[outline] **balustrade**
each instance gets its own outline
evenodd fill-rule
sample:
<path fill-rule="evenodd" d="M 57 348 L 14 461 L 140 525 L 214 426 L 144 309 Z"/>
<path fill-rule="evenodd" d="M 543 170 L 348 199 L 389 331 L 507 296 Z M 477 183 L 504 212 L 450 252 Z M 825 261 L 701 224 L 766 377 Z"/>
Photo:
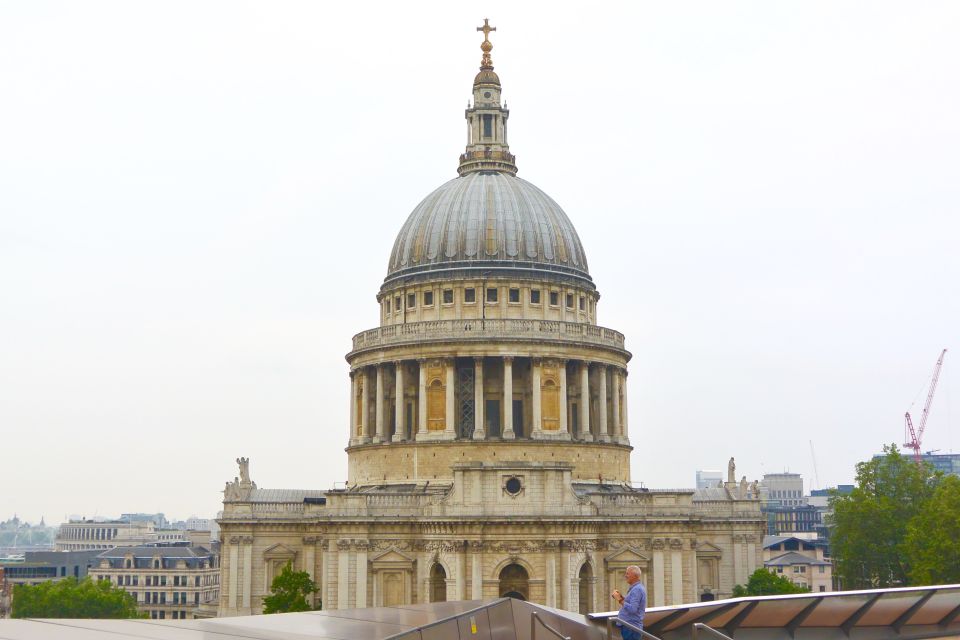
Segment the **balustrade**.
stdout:
<path fill-rule="evenodd" d="M 463 320 L 440 320 L 379 327 L 361 332 L 353 337 L 353 351 L 414 342 L 487 339 L 520 338 L 528 337 L 535 340 L 585 342 L 596 345 L 624 349 L 624 335 L 614 330 L 587 324 L 545 320 L 513 319 L 467 319 Z"/>

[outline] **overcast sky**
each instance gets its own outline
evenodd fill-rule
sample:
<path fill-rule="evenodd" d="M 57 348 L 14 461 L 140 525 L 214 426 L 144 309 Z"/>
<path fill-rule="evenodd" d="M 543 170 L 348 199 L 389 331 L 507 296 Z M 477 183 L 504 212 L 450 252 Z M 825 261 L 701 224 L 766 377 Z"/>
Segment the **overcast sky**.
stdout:
<path fill-rule="evenodd" d="M 855 465 L 891 442 L 903 443 L 903 411 L 919 412 L 938 352 L 950 347 L 923 448 L 960 452 L 960 3 L 835 2 L 487 3 L 152 2 L 0 1 L 0 515 L 58 522 L 65 516 L 160 510 L 173 517 L 214 515 L 237 456 L 251 456 L 251 475 L 261 488 L 327 488 L 345 479 L 349 381 L 345 356 L 353 334 L 378 325 L 376 297 L 395 235 L 416 203 L 454 174 L 465 140 L 463 113 L 480 58 L 478 25 L 491 18 L 494 62 L 511 110 L 510 145 L 524 177 L 558 200 L 578 228 L 600 293 L 599 322 L 627 335 L 633 478 L 651 487 L 691 487 L 696 468 L 724 469 L 730 455 L 751 481 L 766 472 L 799 471 L 814 487 L 852 482 Z"/>

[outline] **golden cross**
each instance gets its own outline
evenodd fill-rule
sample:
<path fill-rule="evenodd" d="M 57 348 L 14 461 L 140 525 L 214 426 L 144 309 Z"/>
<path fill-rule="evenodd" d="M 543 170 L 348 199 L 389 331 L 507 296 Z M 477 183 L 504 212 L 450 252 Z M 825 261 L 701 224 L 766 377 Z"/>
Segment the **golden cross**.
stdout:
<path fill-rule="evenodd" d="M 496 31 L 496 27 L 489 26 L 489 22 L 486 17 L 484 20 L 484 25 L 481 27 L 477 27 L 477 32 L 483 32 L 485 37 L 485 41 L 489 41 L 489 33 L 495 31 Z"/>

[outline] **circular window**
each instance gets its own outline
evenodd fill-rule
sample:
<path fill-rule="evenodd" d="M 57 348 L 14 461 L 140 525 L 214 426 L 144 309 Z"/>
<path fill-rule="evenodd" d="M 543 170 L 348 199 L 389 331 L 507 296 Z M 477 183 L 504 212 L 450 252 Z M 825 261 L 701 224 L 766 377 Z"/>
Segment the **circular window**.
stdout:
<path fill-rule="evenodd" d="M 522 488 L 522 484 L 519 478 L 515 477 L 510 477 L 506 482 L 504 487 L 508 494 L 514 495 L 518 494 Z"/>
<path fill-rule="evenodd" d="M 491 98 L 492 93 L 488 91 L 484 93 L 484 97 L 488 99 Z"/>

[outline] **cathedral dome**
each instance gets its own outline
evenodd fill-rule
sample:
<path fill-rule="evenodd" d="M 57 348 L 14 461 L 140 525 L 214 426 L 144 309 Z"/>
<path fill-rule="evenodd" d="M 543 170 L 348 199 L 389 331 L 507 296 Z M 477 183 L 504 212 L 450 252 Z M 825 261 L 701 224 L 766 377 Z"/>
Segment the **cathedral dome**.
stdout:
<path fill-rule="evenodd" d="M 411 213 L 396 239 L 390 258 L 385 284 L 408 277 L 436 271 L 479 271 L 492 274 L 505 271 L 534 271 L 539 276 L 554 274 L 572 277 L 593 288 L 582 244 L 570 220 L 558 204 L 533 184 L 507 172 L 476 171 L 448 181 L 425 198 Z"/>

